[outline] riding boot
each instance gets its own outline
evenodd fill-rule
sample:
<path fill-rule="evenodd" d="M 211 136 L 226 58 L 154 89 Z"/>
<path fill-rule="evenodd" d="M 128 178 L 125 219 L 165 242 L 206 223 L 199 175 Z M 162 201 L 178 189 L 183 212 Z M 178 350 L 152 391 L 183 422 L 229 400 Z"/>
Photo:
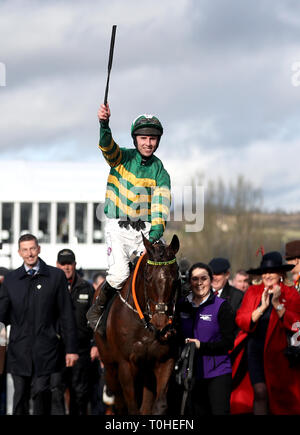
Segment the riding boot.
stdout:
<path fill-rule="evenodd" d="M 96 329 L 100 335 L 104 335 L 105 331 L 105 326 L 102 321 L 103 314 L 108 303 L 118 290 L 114 288 L 106 281 L 105 281 L 101 288 L 100 292 L 95 301 L 88 311 L 86 315 L 90 327 L 96 332 Z"/>

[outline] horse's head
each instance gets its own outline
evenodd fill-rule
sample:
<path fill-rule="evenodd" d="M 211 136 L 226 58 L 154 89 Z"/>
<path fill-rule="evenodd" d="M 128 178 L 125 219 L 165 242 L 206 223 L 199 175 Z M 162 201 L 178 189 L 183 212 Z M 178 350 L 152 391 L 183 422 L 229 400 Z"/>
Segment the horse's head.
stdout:
<path fill-rule="evenodd" d="M 146 313 L 149 318 L 151 323 L 157 330 L 162 331 L 171 323 L 173 318 L 177 293 L 179 286 L 179 270 L 175 256 L 179 249 L 179 240 L 175 234 L 169 246 L 160 241 L 153 244 L 143 236 L 143 240 L 148 256 L 144 271 Z"/>

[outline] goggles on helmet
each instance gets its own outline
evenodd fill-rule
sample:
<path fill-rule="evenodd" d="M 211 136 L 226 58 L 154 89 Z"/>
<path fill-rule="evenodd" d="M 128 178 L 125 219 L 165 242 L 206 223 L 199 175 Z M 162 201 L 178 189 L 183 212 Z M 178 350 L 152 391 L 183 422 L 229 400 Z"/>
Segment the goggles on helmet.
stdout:
<path fill-rule="evenodd" d="M 137 135 L 146 135 L 161 136 L 163 133 L 163 128 L 160 122 L 157 117 L 156 117 L 152 115 L 145 114 L 138 116 L 133 122 L 131 128 L 131 133 L 132 137 L 133 137 Z"/>

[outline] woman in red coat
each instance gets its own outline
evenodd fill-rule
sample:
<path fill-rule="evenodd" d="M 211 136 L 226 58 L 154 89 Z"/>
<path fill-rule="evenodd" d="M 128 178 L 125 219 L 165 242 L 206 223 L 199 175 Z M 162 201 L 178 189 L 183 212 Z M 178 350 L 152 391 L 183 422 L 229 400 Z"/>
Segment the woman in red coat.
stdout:
<path fill-rule="evenodd" d="M 248 273 L 262 276 L 262 283 L 258 285 L 253 285 L 246 291 L 241 306 L 237 312 L 236 323 L 241 330 L 237 336 L 232 354 L 233 366 L 233 391 L 231 397 L 231 413 L 278 414 L 300 414 L 300 366 L 291 366 L 284 352 L 288 345 L 287 334 L 291 335 L 297 331 L 296 322 L 300 322 L 300 295 L 295 289 L 284 284 L 285 272 L 291 269 L 291 265 L 283 265 L 281 254 L 277 252 L 269 252 L 262 257 L 260 268 L 248 270 Z"/>

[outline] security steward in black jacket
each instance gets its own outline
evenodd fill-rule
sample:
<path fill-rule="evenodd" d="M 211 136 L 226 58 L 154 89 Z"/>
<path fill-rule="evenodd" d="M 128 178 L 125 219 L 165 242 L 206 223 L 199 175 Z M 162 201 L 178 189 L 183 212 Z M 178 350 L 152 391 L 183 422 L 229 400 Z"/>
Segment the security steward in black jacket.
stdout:
<path fill-rule="evenodd" d="M 98 350 L 95 344 L 92 329 L 88 326 L 87 321 L 86 314 L 93 302 L 94 292 L 93 286 L 81 277 L 76 270 L 76 261 L 74 252 L 69 249 L 63 249 L 58 253 L 56 266 L 64 272 L 68 281 L 68 285 L 75 312 L 76 321 L 78 336 L 78 348 L 79 358 L 75 366 L 71 368 L 64 368 L 61 374 L 62 390 L 68 388 L 70 397 L 69 410 L 69 415 L 86 415 L 90 389 L 90 376 L 91 363 L 95 358 L 99 358 Z M 63 414 L 56 407 L 54 403 L 53 414 Z"/>
<path fill-rule="evenodd" d="M 25 234 L 19 238 L 19 254 L 24 262 L 22 266 L 6 275 L 0 290 L 0 321 L 6 325 L 11 325 L 7 355 L 7 371 L 12 374 L 14 386 L 13 407 L 13 413 L 21 415 L 29 414 L 30 396 L 33 400 L 33 414 L 40 415 L 49 415 L 51 407 L 51 397 L 50 382 L 51 374 L 57 371 L 60 360 L 60 354 L 59 350 L 61 338 L 56 329 L 57 322 L 60 322 L 64 343 L 65 351 L 64 362 L 67 367 L 72 367 L 78 359 L 77 348 L 77 336 L 75 319 L 70 295 L 68 291 L 66 278 L 62 271 L 54 267 L 48 265 L 39 257 L 40 249 L 37 238 L 30 234 Z"/>

